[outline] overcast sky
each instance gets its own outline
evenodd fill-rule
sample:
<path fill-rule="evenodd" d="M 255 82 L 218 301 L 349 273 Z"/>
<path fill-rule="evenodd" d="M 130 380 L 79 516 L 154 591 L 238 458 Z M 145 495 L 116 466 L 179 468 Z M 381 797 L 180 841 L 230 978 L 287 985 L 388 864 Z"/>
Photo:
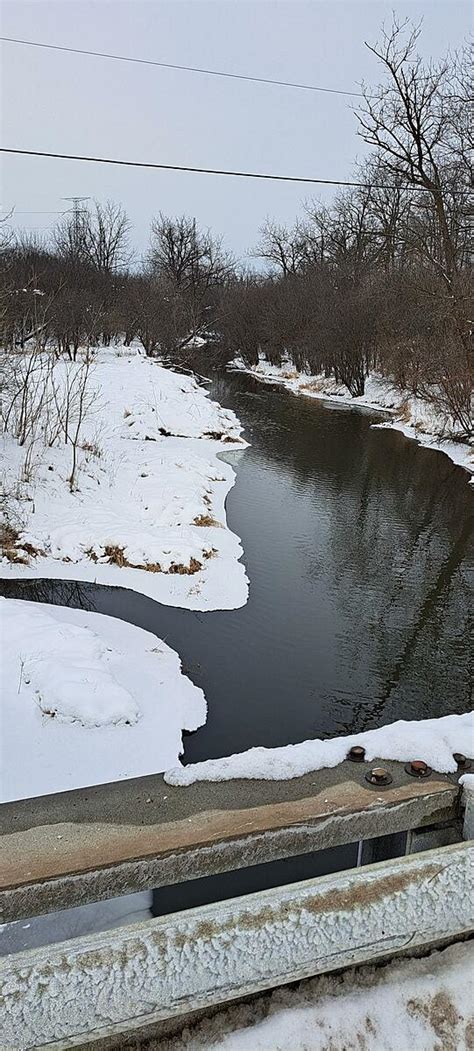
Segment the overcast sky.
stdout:
<path fill-rule="evenodd" d="M 6 44 L 3 48 L 2 119 L 4 145 L 56 152 L 92 154 L 129 159 L 343 179 L 350 177 L 355 159 L 364 155 L 349 97 L 244 82 Z M 375 84 L 379 78 L 376 59 L 364 48 L 364 39 L 374 43 L 384 19 L 390 21 L 393 6 L 400 16 L 424 21 L 420 50 L 427 58 L 461 46 L 470 29 L 470 4 L 454 0 L 427 3 L 374 0 L 156 0 L 30 2 L 2 0 L 2 35 L 272 78 L 297 81 L 356 91 L 362 80 Z M 46 159 L 2 157 L 2 207 L 16 206 L 16 226 L 47 231 L 55 215 L 18 213 L 33 210 L 53 210 L 65 207 L 62 198 L 77 195 L 121 201 L 133 223 L 133 243 L 138 253 L 147 248 L 150 219 L 161 210 L 168 214 L 188 213 L 223 236 L 227 245 L 241 258 L 255 242 L 259 225 L 267 214 L 290 223 L 313 191 L 302 186 L 178 173 L 133 170 Z M 328 201 L 335 191 L 325 188 L 318 196 Z"/>

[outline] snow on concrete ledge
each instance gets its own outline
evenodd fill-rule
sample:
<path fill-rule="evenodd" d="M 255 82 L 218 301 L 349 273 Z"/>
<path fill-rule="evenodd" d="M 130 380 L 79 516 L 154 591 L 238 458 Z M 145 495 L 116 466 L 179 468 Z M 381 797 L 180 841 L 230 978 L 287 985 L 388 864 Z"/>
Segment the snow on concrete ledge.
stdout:
<path fill-rule="evenodd" d="M 182 674 L 179 656 L 151 633 L 104 615 L 50 605 L 0 598 L 0 635 L 2 642 L 2 697 L 0 713 L 2 732 L 1 795 L 3 802 L 155 773 L 176 762 L 182 750 L 182 729 L 195 730 L 206 721 L 206 704 L 203 692 Z"/>
<path fill-rule="evenodd" d="M 459 752 L 469 756 L 474 756 L 474 711 L 461 715 L 450 715 L 437 719 L 417 721 L 399 721 L 367 732 L 325 740 L 315 739 L 276 748 L 255 747 L 241 753 L 186 766 L 178 766 L 165 772 L 165 780 L 168 784 L 186 786 L 199 781 L 222 781 L 238 779 L 285 780 L 296 778 L 320 769 L 335 767 L 345 759 L 350 748 L 356 744 L 365 748 L 367 762 L 376 758 L 406 762 L 421 759 L 438 772 L 454 772 L 458 769 L 452 753 Z"/>
<path fill-rule="evenodd" d="M 474 485 L 474 447 L 464 441 L 453 440 L 451 433 L 456 429 L 451 421 L 442 418 L 428 402 L 403 392 L 383 377 L 373 373 L 366 378 L 364 396 L 352 397 L 347 388 L 322 374 L 316 375 L 298 372 L 290 360 L 284 361 L 281 366 L 272 365 L 263 358 L 254 366 L 247 366 L 238 357 L 232 364 L 232 368 L 246 372 L 257 380 L 282 386 L 293 393 L 322 401 L 331 406 L 383 412 L 391 418 L 371 426 L 375 428 L 391 428 L 399 431 L 422 446 L 445 454 L 452 462 L 466 470 L 471 476 L 470 482 Z"/>

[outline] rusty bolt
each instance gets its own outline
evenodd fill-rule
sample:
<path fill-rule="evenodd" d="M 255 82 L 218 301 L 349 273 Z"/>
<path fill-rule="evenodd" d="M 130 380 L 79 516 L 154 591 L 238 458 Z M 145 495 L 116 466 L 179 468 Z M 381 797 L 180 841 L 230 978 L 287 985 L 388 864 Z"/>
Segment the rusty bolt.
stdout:
<path fill-rule="evenodd" d="M 405 765 L 405 771 L 411 776 L 419 778 L 424 778 L 430 776 L 433 770 L 422 760 L 415 760 Z"/>
<path fill-rule="evenodd" d="M 380 786 L 385 786 L 391 783 L 393 779 L 386 768 L 376 767 L 371 770 L 366 776 L 366 781 L 373 785 Z"/>
<path fill-rule="evenodd" d="M 347 755 L 347 759 L 353 762 L 364 762 L 365 758 L 365 749 L 361 746 L 352 746 Z"/>
<path fill-rule="evenodd" d="M 472 765 L 471 760 L 469 759 L 461 753 L 455 752 L 457 753 L 453 753 L 453 757 L 456 762 L 458 767 L 463 770 L 470 769 Z"/>

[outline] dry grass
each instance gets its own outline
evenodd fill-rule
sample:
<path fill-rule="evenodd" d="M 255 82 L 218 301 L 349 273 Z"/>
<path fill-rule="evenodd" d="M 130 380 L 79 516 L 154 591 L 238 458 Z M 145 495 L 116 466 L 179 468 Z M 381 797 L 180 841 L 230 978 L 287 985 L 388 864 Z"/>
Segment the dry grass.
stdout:
<path fill-rule="evenodd" d="M 173 563 L 168 570 L 163 570 L 160 563 L 145 563 L 139 564 L 131 563 L 126 557 L 124 553 L 124 549 L 118 545 L 106 545 L 104 549 L 104 553 L 107 559 L 108 563 L 116 565 L 120 568 L 128 568 L 137 569 L 151 573 L 158 573 L 186 575 L 191 575 L 199 571 L 202 567 L 202 563 L 192 557 L 188 565 Z M 90 549 L 86 553 L 93 561 L 98 562 L 97 556 Z"/>
<path fill-rule="evenodd" d="M 22 550 L 28 555 L 32 557 L 44 556 L 47 554 L 43 549 L 35 547 L 35 546 L 27 542 L 19 545 Z"/>
<path fill-rule="evenodd" d="M 21 544 L 19 531 L 14 527 L 8 523 L 4 523 L 0 528 L 0 551 L 2 556 L 7 559 L 10 563 L 28 565 L 31 557 L 35 558 L 41 555 L 45 556 L 45 551 L 27 542 Z"/>
<path fill-rule="evenodd" d="M 300 389 L 311 392 L 319 393 L 324 390 L 324 386 L 322 380 L 312 380 L 301 384 Z"/>
<path fill-rule="evenodd" d="M 9 548 L 15 546 L 18 542 L 20 534 L 13 526 L 5 522 L 0 527 L 0 545 L 2 548 Z"/>
<path fill-rule="evenodd" d="M 210 439 L 217 440 L 222 440 L 224 436 L 223 432 L 213 431 L 203 432 L 203 437 L 212 438 Z"/>
<path fill-rule="evenodd" d="M 202 568 L 202 564 L 196 558 L 192 557 L 188 566 L 181 564 L 172 564 L 168 571 L 170 574 L 191 575 L 197 572 Z"/>
<path fill-rule="evenodd" d="M 29 559 L 21 554 L 17 549 L 13 548 L 2 548 L 2 556 L 8 560 L 11 563 L 27 565 L 29 564 Z"/>
<path fill-rule="evenodd" d="M 85 441 L 81 446 L 82 450 L 92 456 L 99 458 L 102 456 L 102 451 L 98 444 L 94 442 L 89 442 Z"/>
<path fill-rule="evenodd" d="M 209 438 L 226 443 L 240 443 L 240 438 L 224 434 L 224 432 L 212 431 L 203 432 L 203 438 Z"/>
<path fill-rule="evenodd" d="M 106 556 L 109 563 L 119 566 L 120 568 L 130 566 L 130 564 L 124 554 L 124 549 L 117 545 L 106 545 L 104 549 L 105 556 Z"/>
<path fill-rule="evenodd" d="M 214 518 L 209 514 L 201 514 L 193 519 L 193 524 L 200 527 L 216 527 L 221 528 L 221 524 Z"/>
<path fill-rule="evenodd" d="M 109 563 L 114 564 L 120 567 L 139 569 L 153 573 L 157 573 L 162 572 L 161 564 L 157 563 L 133 564 L 125 556 L 123 548 L 117 545 L 108 545 L 103 549 Z"/>
<path fill-rule="evenodd" d="M 411 415 L 409 403 L 408 401 L 403 401 L 397 410 L 397 419 L 405 423 L 410 423 L 412 418 Z"/>

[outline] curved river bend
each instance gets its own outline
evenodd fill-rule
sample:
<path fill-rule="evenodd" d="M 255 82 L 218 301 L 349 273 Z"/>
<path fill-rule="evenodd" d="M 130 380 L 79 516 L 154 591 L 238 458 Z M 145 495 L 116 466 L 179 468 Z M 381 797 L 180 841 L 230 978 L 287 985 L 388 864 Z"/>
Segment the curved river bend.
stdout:
<path fill-rule="evenodd" d="M 465 473 L 444 456 L 422 448 L 394 431 L 370 429 L 375 415 L 333 407 L 262 384 L 243 373 L 217 374 L 211 385 L 211 396 L 238 414 L 251 445 L 236 464 L 237 480 L 227 500 L 228 524 L 242 539 L 250 589 L 248 605 L 232 612 L 198 613 L 162 606 L 132 591 L 50 581 L 3 584 L 4 594 L 81 606 L 125 619 L 157 634 L 179 652 L 185 672 L 204 690 L 210 707 L 206 726 L 185 738 L 185 762 L 223 755 L 259 744 L 274 746 L 305 739 L 368 729 L 401 718 L 418 719 L 465 711 L 472 704 L 472 651 L 469 644 L 474 554 L 474 494 Z"/>

